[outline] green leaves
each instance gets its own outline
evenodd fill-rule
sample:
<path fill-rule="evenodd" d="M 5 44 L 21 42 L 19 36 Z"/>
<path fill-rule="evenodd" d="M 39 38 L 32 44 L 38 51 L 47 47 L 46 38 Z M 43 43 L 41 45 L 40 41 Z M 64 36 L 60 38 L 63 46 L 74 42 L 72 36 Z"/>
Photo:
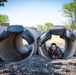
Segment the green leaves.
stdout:
<path fill-rule="evenodd" d="M 63 14 L 64 12 L 64 17 L 68 18 L 68 21 L 72 28 L 72 30 L 75 29 L 76 25 L 76 0 L 72 1 L 74 2 L 68 3 L 63 4 L 62 9 Z"/>
<path fill-rule="evenodd" d="M 43 25 L 38 24 L 36 27 L 38 31 L 39 30 L 41 32 L 45 31 L 46 30 L 52 26 L 53 26 L 53 24 L 49 22 L 48 22 Z"/>
<path fill-rule="evenodd" d="M 0 6 L 4 6 L 4 2 L 7 2 L 7 0 L 0 0 Z"/>
<path fill-rule="evenodd" d="M 38 31 L 39 30 L 41 32 L 45 31 L 44 30 L 44 26 L 43 25 L 39 25 L 39 23 L 36 27 Z"/>
<path fill-rule="evenodd" d="M 63 12 L 68 14 L 70 12 L 74 13 L 74 12 L 76 8 L 76 4 L 74 3 L 68 3 L 64 4 L 62 9 L 63 11 Z"/>
<path fill-rule="evenodd" d="M 1 26 L 3 22 L 4 23 L 8 22 L 8 20 L 9 20 L 7 15 L 0 14 L 0 24 Z"/>
<path fill-rule="evenodd" d="M 49 22 L 47 22 L 47 24 L 46 22 L 44 26 L 45 28 L 46 29 L 47 29 L 52 26 L 53 26 L 53 24 Z"/>

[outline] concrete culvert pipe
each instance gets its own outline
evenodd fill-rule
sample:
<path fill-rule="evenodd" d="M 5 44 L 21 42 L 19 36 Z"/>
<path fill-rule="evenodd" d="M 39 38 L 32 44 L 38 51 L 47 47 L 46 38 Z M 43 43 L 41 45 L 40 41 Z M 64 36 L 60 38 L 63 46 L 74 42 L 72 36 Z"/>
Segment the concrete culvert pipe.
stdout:
<path fill-rule="evenodd" d="M 76 30 L 74 30 L 73 33 L 75 36 L 75 51 L 74 56 L 76 56 Z"/>
<path fill-rule="evenodd" d="M 64 49 L 63 47 L 62 51 L 64 55 L 63 58 L 66 58 L 64 59 L 72 57 L 75 52 L 75 46 L 76 42 L 75 37 L 72 31 L 69 30 L 62 26 L 54 26 L 52 27 L 47 31 L 40 36 L 39 41 L 39 53 L 45 57 L 51 59 L 51 58 L 48 53 L 47 51 L 46 42 L 47 41 L 50 39 L 51 39 L 52 35 L 58 35 L 62 38 L 63 38 L 65 42 Z"/>
<path fill-rule="evenodd" d="M 32 34 L 36 34 L 38 32 L 36 30 L 32 29 L 32 30 L 33 31 L 33 30 L 37 32 L 36 33 L 34 32 L 30 32 L 29 30 L 32 28 L 29 28 L 27 29 L 20 25 L 12 25 L 8 27 L 0 26 L 0 55 L 1 59 L 5 61 L 10 61 L 14 60 L 18 61 L 16 60 L 21 60 L 27 57 L 30 57 L 34 54 L 35 48 L 34 49 L 36 42 L 33 41 L 38 37 L 36 37 Z M 23 39 L 27 41 L 28 44 L 23 44 L 23 40 L 22 42 Z M 37 49 L 37 46 L 36 47 Z"/>
<path fill-rule="evenodd" d="M 32 33 L 32 36 L 34 36 L 34 52 L 32 53 L 37 54 L 38 52 L 38 42 L 37 41 L 41 34 L 41 31 L 40 33 L 37 29 L 33 28 L 29 28 L 31 27 L 27 28 L 29 27 L 25 28 Z"/>

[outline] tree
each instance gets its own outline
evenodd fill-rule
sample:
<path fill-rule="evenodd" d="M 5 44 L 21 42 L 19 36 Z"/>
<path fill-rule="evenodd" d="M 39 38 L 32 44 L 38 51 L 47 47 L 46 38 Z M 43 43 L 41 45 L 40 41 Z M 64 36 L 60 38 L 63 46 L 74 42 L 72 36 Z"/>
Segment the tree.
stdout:
<path fill-rule="evenodd" d="M 45 31 L 46 30 L 50 27 L 54 25 L 53 24 L 49 22 L 47 22 L 43 25 L 38 24 L 36 27 L 38 31 L 39 30 L 41 32 Z"/>
<path fill-rule="evenodd" d="M 73 31 L 75 29 L 76 25 L 76 0 L 74 0 L 74 1 L 70 3 L 66 3 L 62 6 L 62 10 L 64 14 L 65 17 L 68 18 L 69 23 Z"/>
<path fill-rule="evenodd" d="M 44 26 L 43 25 L 39 25 L 39 23 L 36 27 L 38 31 L 39 30 L 41 32 L 45 31 L 44 30 Z"/>
<path fill-rule="evenodd" d="M 35 29 L 37 27 L 34 26 L 32 26 L 30 27 Z"/>
<path fill-rule="evenodd" d="M 76 0 L 74 0 L 75 6 L 75 27 L 76 25 Z"/>
<path fill-rule="evenodd" d="M 50 27 L 54 25 L 53 24 L 49 22 L 46 22 L 44 26 L 44 27 L 46 30 Z"/>
<path fill-rule="evenodd" d="M 5 23 L 9 21 L 8 16 L 6 15 L 0 14 L 0 25 L 2 25 L 2 23 Z"/>
<path fill-rule="evenodd" d="M 0 6 L 4 6 L 4 2 L 7 2 L 7 0 L 0 0 Z"/>

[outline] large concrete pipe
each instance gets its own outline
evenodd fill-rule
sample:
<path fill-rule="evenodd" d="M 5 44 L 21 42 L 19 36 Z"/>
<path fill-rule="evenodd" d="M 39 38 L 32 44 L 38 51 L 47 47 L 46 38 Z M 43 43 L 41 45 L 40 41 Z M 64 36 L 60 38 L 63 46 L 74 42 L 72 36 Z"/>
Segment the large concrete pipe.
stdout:
<path fill-rule="evenodd" d="M 73 31 L 73 34 L 75 35 L 75 41 L 76 41 L 76 30 Z M 74 53 L 74 56 L 76 56 L 76 44 L 75 44 L 75 53 Z M 76 43 L 76 42 L 75 43 Z"/>
<path fill-rule="evenodd" d="M 37 41 L 41 34 L 42 33 L 37 30 L 32 28 L 27 28 L 29 27 L 25 28 L 32 33 L 33 33 L 32 36 L 34 36 L 34 52 L 32 53 L 36 54 L 38 50 L 38 45 Z"/>
<path fill-rule="evenodd" d="M 32 55 L 34 52 L 36 48 L 37 50 L 37 45 L 35 49 L 35 44 L 38 43 L 33 41 L 35 40 L 39 37 L 38 36 L 36 37 L 32 34 L 37 34 L 37 31 L 35 29 L 27 28 L 27 29 L 20 25 L 12 25 L 8 27 L 5 27 L 1 26 L 0 29 L 0 57 L 5 61 L 17 60 L 21 60 L 27 57 L 33 56 Z M 24 45 L 22 41 L 23 39 L 27 41 L 28 45 Z M 39 36 L 39 33 L 38 34 Z"/>
<path fill-rule="evenodd" d="M 64 39 L 65 43 L 65 45 L 63 49 L 62 50 L 63 54 L 64 54 L 63 58 L 68 58 L 72 57 L 75 52 L 75 46 L 76 42 L 74 34 L 73 35 L 72 31 L 69 30 L 62 26 L 54 26 L 52 27 L 47 31 L 40 36 L 39 41 L 39 53 L 45 57 L 51 59 L 51 58 L 48 53 L 47 50 L 46 45 L 46 41 L 50 39 L 52 37 L 52 33 L 54 35 L 58 35 L 62 38 Z"/>

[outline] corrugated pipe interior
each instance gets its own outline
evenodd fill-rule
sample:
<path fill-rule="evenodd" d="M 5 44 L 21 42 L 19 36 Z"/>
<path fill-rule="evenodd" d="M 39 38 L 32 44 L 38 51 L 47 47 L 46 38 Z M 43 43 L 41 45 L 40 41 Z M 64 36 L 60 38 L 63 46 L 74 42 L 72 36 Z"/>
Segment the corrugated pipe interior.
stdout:
<path fill-rule="evenodd" d="M 53 35 L 59 35 L 61 39 L 62 38 L 63 38 L 65 42 L 64 48 L 62 50 L 64 57 L 63 55 L 63 60 L 65 58 L 66 59 L 72 57 L 74 55 L 76 46 L 76 39 L 75 34 L 76 36 L 75 32 L 73 32 L 69 30 L 62 26 L 54 26 L 50 28 L 40 36 L 39 41 L 39 49 L 38 50 L 41 55 L 47 58 L 51 59 L 51 58 L 48 53 L 47 50 L 46 45 L 46 41 L 50 39 L 52 36 Z"/>
<path fill-rule="evenodd" d="M 30 57 L 34 54 L 36 53 L 37 49 L 37 42 L 36 41 L 40 34 L 36 29 L 29 28 L 25 28 L 21 25 L 12 25 L 8 27 L 0 26 L 0 58 L 5 61 L 10 61 L 17 60 L 15 61 L 19 60 L 18 61 L 28 57 Z M 27 44 L 23 44 L 23 39 L 27 41 Z"/>

